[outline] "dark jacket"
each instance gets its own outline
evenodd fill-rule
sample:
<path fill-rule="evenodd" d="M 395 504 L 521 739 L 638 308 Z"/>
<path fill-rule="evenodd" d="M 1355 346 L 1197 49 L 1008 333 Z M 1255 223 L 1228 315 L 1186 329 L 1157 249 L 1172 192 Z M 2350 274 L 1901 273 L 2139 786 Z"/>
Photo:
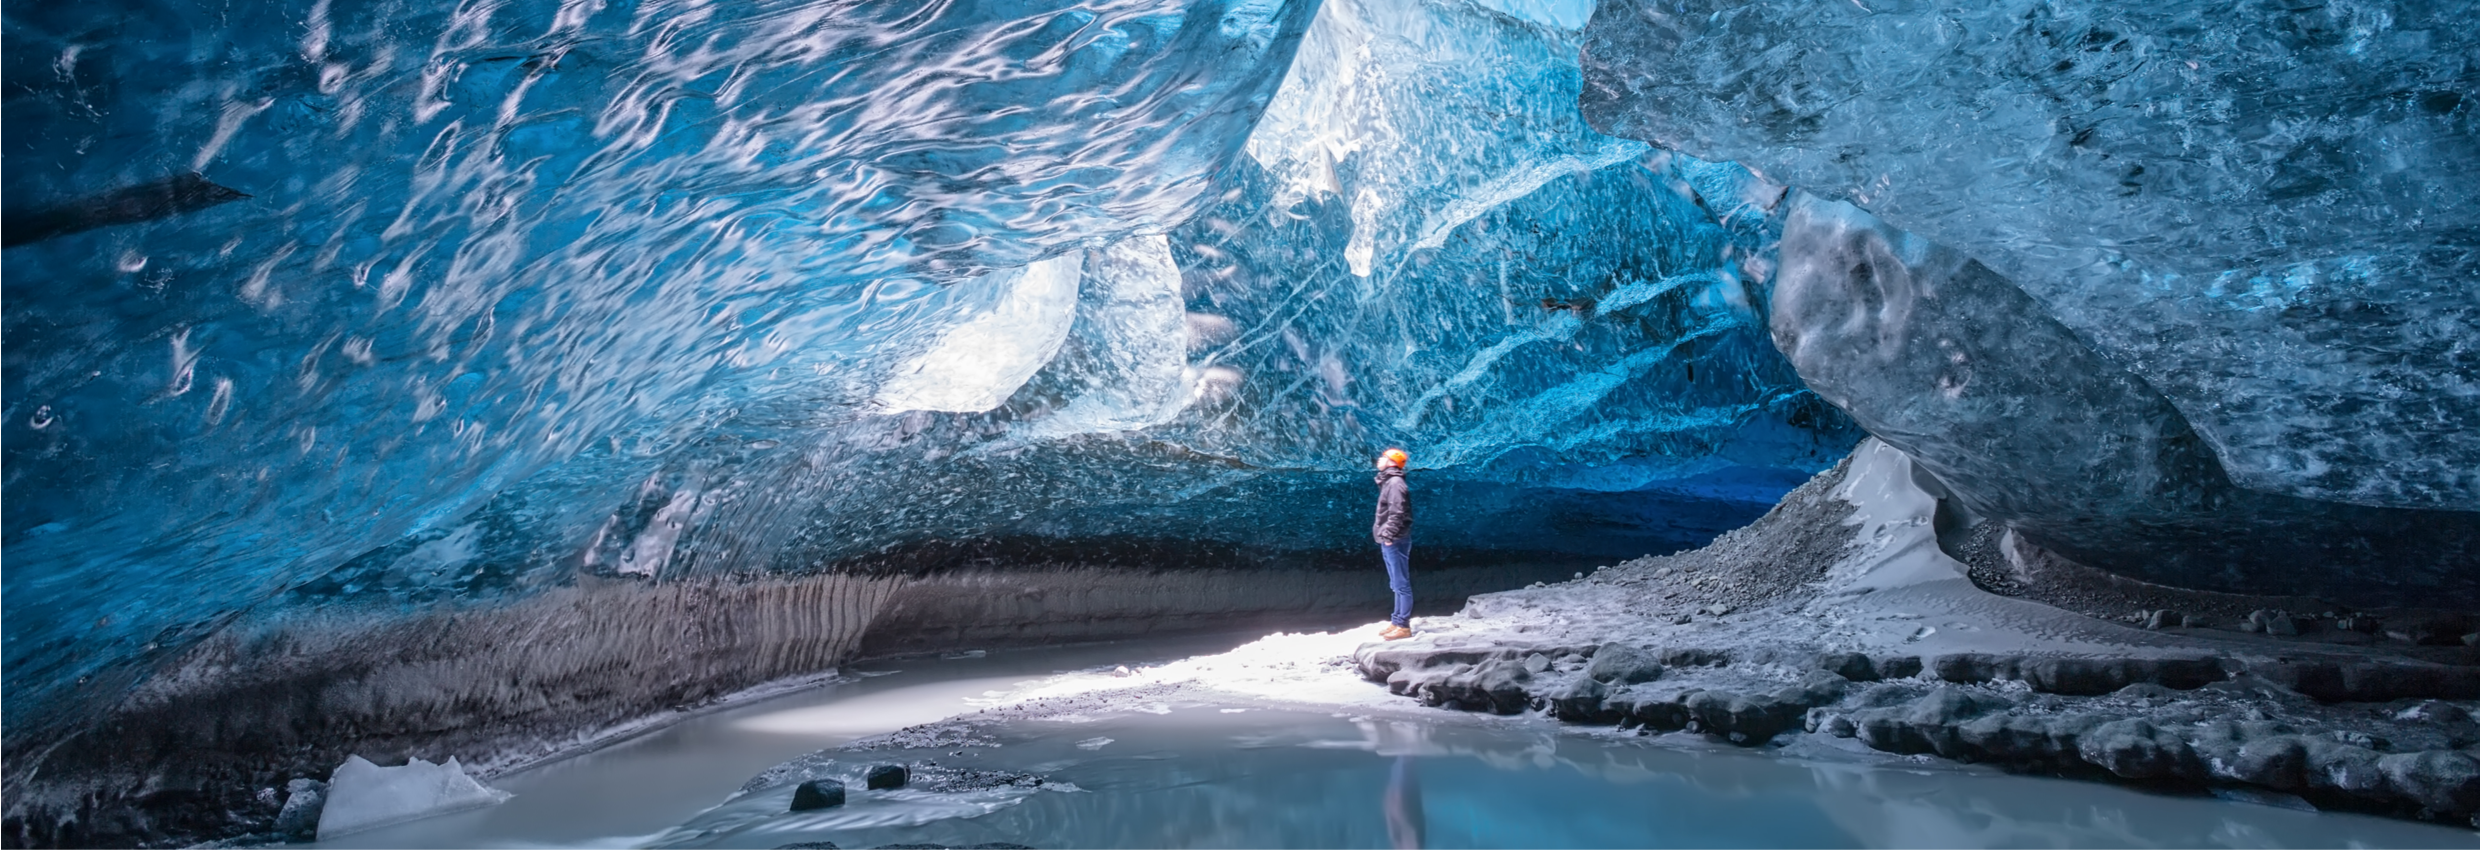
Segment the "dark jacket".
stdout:
<path fill-rule="evenodd" d="M 1390 467 L 1377 471 L 1375 480 L 1380 488 L 1373 527 L 1373 537 L 1381 545 L 1391 545 L 1407 541 L 1412 527 L 1412 511 L 1403 469 Z"/>

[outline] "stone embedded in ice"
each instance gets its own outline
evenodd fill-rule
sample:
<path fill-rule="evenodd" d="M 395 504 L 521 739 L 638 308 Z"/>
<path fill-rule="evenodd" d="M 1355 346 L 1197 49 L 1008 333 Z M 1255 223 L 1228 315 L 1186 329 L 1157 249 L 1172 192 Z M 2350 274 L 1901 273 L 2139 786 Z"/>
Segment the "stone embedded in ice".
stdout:
<path fill-rule="evenodd" d="M 397 767 L 381 767 L 357 755 L 349 757 L 331 776 L 326 791 L 326 801 L 318 816 L 317 838 L 322 841 L 347 833 L 425 817 L 493 805 L 510 798 L 510 793 L 487 787 L 466 774 L 455 757 L 440 765 L 417 758 Z"/>
<path fill-rule="evenodd" d="M 2377 506 L 2480 509 L 2480 358 L 2469 329 L 2480 325 L 2480 253 L 2471 250 L 2480 220 L 2480 105 L 2470 91 L 2480 39 L 2464 4 L 2401 0 L 2359 3 L 2029 2 L 1818 3 L 1807 0 L 1608 0 L 1584 32 L 1582 110 L 1598 129 L 1707 159 L 1738 161 L 1773 180 L 1856 205 L 1981 262 L 2018 285 L 2068 329 L 2153 388 L 2188 421 L 2239 485 L 2267 492 Z"/>

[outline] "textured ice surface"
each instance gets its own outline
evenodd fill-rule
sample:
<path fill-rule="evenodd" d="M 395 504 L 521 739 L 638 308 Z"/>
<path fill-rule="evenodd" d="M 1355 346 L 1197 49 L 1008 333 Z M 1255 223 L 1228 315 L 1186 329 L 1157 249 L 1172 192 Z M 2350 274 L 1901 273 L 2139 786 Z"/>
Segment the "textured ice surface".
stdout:
<path fill-rule="evenodd" d="M 1849 421 L 1803 389 L 1763 331 L 1778 185 L 1591 131 L 1576 113 L 1578 4 L 1164 3 L 607 5 L 103 4 L 13 12 L 7 29 L 9 204 L 64 205 L 193 170 L 250 197 L 33 241 L 7 250 L 6 518 L 9 715 L 101 698 L 236 618 L 420 616 L 428 606 L 495 604 L 571 585 L 927 563 L 957 541 L 1003 541 L 995 551 L 1181 557 L 1164 568 L 1366 546 L 1367 457 L 1388 442 L 1413 449 L 1428 549 L 1629 555 L 1688 546 L 1744 520 L 1858 439 Z"/>
<path fill-rule="evenodd" d="M 469 776 L 454 757 L 439 765 L 417 758 L 397 767 L 382 767 L 358 756 L 351 756 L 330 777 L 326 802 L 318 817 L 317 836 L 321 840 L 359 830 L 446 813 L 497 804 L 511 795 L 484 785 Z"/>
<path fill-rule="evenodd" d="M 1856 205 L 1983 263 L 2020 286 L 2074 333 L 2157 389 L 2193 426 L 2240 485 L 2269 492 L 2370 505 L 2480 509 L 2480 276 L 2479 106 L 2480 40 L 2466 3 L 2401 0 L 2323 3 L 1873 2 L 1609 0 L 1585 31 L 1583 112 L 1601 129 L 1704 158 L 1739 161 L 1773 179 Z"/>
<path fill-rule="evenodd" d="M 1771 321 L 1775 340 L 1810 386 L 1941 481 L 1965 516 L 2001 520 L 2050 549 L 2103 568 L 2171 585 L 2260 593 L 2271 587 L 2361 605 L 2471 604 L 2480 599 L 2480 512 L 2366 507 L 2239 488 L 2177 409 L 2145 382 L 2100 355 L 1987 265 L 1892 227 L 1848 204 L 1797 193 L 1787 205 Z"/>
<path fill-rule="evenodd" d="M 734 422 L 800 432 L 850 418 L 898 368 L 963 370 L 937 343 L 982 331 L 997 284 L 958 284 L 1085 244 L 1185 221 L 1279 84 L 1314 3 L 862 4 L 271 3 L 243 7 L 138 1 L 12 9 L 5 31 L 10 217 L 197 170 L 248 199 L 19 245 L 6 251 L 7 668 L 10 683 L 68 682 L 107 659 L 183 645 L 241 610 L 406 532 L 455 532 L 456 520 L 549 465 L 586 454 L 589 467 L 554 473 L 506 523 L 554 523 L 601 513 L 668 450 Z M 971 392 L 890 391 L 921 406 L 970 407 L 1004 395 L 1040 361 L 1038 344 L 1010 362 L 981 364 Z M 400 570 L 448 583 L 476 578 L 469 562 L 420 557 Z M 667 524 L 693 520 L 711 501 L 665 500 Z M 13 687 L 12 716 L 38 697 Z"/>

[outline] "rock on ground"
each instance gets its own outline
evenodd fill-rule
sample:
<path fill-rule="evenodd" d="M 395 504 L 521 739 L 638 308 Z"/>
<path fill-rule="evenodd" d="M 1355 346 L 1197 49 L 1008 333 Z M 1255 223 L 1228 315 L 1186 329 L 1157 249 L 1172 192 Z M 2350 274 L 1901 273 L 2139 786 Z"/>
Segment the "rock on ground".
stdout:
<path fill-rule="evenodd" d="M 2424 639 L 2387 641 L 2319 624 L 2325 607 L 2314 600 L 2168 592 L 2097 580 L 2051 560 L 2045 569 L 2073 577 L 2061 594 L 2087 606 L 2129 609 L 2103 618 L 1991 592 L 1939 544 L 1935 500 L 1915 485 L 1907 457 L 1869 440 L 1848 461 L 1796 490 L 1763 519 L 1698 551 L 1616 564 L 1574 581 L 1476 597 L 1456 616 L 1417 621 L 1415 639 L 1363 645 L 1352 658 L 1360 676 L 1425 705 L 1506 714 L 1539 710 L 1566 722 L 1704 735 L 1751 747 L 1806 733 L 1851 740 L 1872 750 L 2103 779 L 2297 796 L 2320 804 L 2458 822 L 2480 814 L 2480 657 L 2428 635 L 2468 628 L 2468 622 L 2426 613 Z M 1949 538 L 1984 560 L 2004 534 L 1978 528 Z M 2040 597 L 2038 575 L 2010 572 L 2015 597 Z"/>

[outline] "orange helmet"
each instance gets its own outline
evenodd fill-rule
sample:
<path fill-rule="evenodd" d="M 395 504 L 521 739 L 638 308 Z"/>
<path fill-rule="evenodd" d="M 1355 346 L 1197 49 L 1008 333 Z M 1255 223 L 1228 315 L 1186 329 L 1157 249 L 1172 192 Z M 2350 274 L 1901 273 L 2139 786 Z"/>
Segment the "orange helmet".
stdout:
<path fill-rule="evenodd" d="M 1380 459 L 1400 468 L 1406 465 L 1409 459 L 1408 453 L 1399 448 L 1390 448 L 1383 452 Z"/>

